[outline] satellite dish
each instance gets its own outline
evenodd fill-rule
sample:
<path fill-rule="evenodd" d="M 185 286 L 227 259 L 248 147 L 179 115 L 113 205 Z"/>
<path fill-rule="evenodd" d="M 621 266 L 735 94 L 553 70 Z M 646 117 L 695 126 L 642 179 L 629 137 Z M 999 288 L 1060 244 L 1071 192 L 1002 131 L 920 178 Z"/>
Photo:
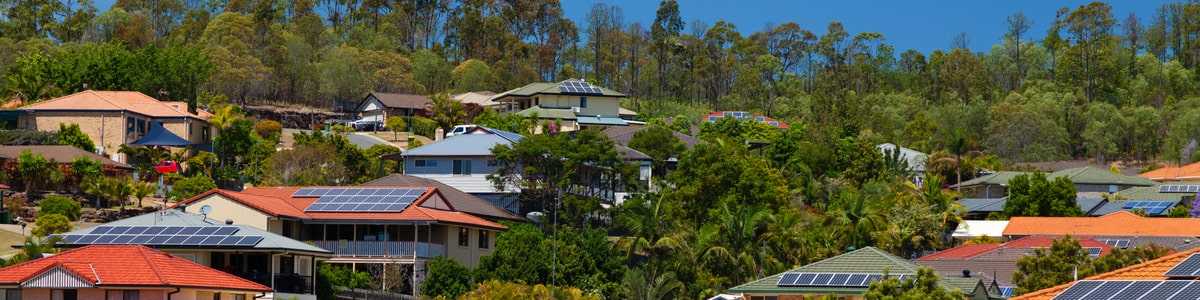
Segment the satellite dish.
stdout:
<path fill-rule="evenodd" d="M 536 212 L 531 212 L 526 215 L 526 218 L 536 223 L 541 223 L 543 218 L 545 214 L 541 212 L 535 211 Z"/>
<path fill-rule="evenodd" d="M 199 210 L 199 211 L 202 215 L 206 215 L 212 212 L 212 207 L 209 205 L 203 205 Z"/>

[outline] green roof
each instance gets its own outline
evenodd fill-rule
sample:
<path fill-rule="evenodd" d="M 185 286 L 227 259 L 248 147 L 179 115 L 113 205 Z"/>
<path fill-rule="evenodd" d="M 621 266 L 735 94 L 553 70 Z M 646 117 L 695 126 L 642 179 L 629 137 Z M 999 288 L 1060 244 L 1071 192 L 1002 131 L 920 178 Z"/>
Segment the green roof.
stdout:
<path fill-rule="evenodd" d="M 539 106 L 534 106 L 516 113 L 517 114 L 526 117 L 531 117 L 535 114 L 542 119 L 555 119 L 572 120 L 576 119 L 575 113 L 570 109 L 543 108 Z"/>
<path fill-rule="evenodd" d="M 790 270 L 788 272 L 848 273 L 886 273 L 890 275 L 915 274 L 920 267 L 909 261 L 873 247 L 867 247 Z M 777 282 L 784 273 L 779 273 L 732 288 L 727 292 L 734 293 L 796 294 L 862 294 L 866 292 L 866 288 L 843 287 L 778 287 Z M 944 286 L 950 288 L 956 288 L 967 294 L 973 294 L 977 288 L 983 286 L 979 278 L 953 278 L 943 277 L 939 282 Z"/>
<path fill-rule="evenodd" d="M 1030 172 L 1004 171 L 999 171 L 994 173 L 974 178 L 963 182 L 954 186 L 959 186 L 963 187 L 988 184 L 995 185 L 1002 185 L 1006 186 L 1011 179 L 1020 175 L 1027 174 Z"/>
<path fill-rule="evenodd" d="M 1091 167 L 1081 167 L 1061 170 L 1049 174 L 1048 178 L 1055 178 L 1060 176 L 1064 176 L 1076 184 L 1106 184 L 1121 185 L 1144 186 L 1152 186 L 1156 184 L 1155 182 L 1142 177 L 1117 174 L 1108 170 Z"/>
<path fill-rule="evenodd" d="M 1181 201 L 1185 195 L 1189 195 L 1190 194 L 1174 193 L 1159 193 L 1159 186 L 1155 185 L 1156 186 L 1142 186 L 1132 187 L 1122 190 L 1117 193 L 1121 198 L 1131 200 L 1152 200 L 1175 201 Z"/>
<path fill-rule="evenodd" d="M 492 97 L 491 100 L 498 101 L 506 97 L 511 96 L 527 97 L 539 94 L 571 94 L 562 92 L 559 88 L 560 82 L 534 82 L 518 88 L 503 92 Z M 606 88 L 597 86 L 595 86 L 601 90 L 602 96 L 621 97 L 626 97 L 625 94 Z"/>

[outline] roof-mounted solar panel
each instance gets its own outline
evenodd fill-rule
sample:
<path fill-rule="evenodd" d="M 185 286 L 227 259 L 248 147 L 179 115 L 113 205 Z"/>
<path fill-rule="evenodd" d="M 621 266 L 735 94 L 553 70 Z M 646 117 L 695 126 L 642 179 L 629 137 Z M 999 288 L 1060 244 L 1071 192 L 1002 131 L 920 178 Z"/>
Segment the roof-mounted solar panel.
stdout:
<path fill-rule="evenodd" d="M 1189 257 L 1169 270 L 1164 274 L 1168 277 L 1197 277 L 1200 273 L 1200 255 L 1192 254 Z"/>

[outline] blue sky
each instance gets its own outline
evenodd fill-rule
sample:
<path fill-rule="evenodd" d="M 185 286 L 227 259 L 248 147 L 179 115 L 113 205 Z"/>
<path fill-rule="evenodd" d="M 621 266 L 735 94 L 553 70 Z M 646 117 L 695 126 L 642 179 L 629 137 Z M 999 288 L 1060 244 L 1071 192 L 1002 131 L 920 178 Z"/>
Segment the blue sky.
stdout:
<path fill-rule="evenodd" d="M 882 33 L 890 44 L 894 45 L 898 53 L 908 49 L 915 49 L 925 52 L 949 47 L 954 36 L 961 32 L 967 32 L 972 50 L 986 51 L 1001 38 L 1005 29 L 1005 17 L 1020 10 L 1034 22 L 1029 32 L 1032 39 L 1039 39 L 1043 36 L 1057 9 L 1064 6 L 1073 8 L 1091 2 L 1080 0 L 1055 1 L 1039 0 L 947 0 L 869 1 L 835 0 L 815 1 L 791 0 L 679 0 L 681 14 L 688 25 L 697 20 L 710 24 L 722 19 L 735 24 L 740 31 L 746 34 L 763 29 L 767 24 L 794 22 L 815 33 L 822 34 L 830 21 L 841 21 L 851 33 L 870 31 Z M 587 13 L 594 4 L 601 2 L 621 7 L 626 23 L 638 22 L 647 25 L 653 21 L 659 0 L 562 0 L 566 15 L 582 27 L 586 24 Z M 1155 0 L 1136 1 L 1135 0 L 1109 1 L 1118 22 L 1123 21 L 1131 13 L 1136 13 L 1144 24 L 1148 24 L 1156 9 L 1162 4 L 1171 1 Z M 102 10 L 107 9 L 115 0 L 96 0 L 95 5 Z"/>

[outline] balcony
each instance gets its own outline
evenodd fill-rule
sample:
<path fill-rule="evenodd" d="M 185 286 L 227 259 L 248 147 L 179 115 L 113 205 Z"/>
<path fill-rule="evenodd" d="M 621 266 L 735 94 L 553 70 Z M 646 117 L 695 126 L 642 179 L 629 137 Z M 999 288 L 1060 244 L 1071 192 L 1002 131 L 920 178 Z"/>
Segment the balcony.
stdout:
<path fill-rule="evenodd" d="M 323 241 L 308 241 L 318 247 L 334 252 L 335 256 L 346 257 L 361 257 L 368 258 L 413 256 L 414 248 L 418 257 L 429 258 L 433 257 L 444 256 L 445 250 L 443 245 L 422 242 L 400 241 L 361 241 L 339 240 L 327 240 Z"/>
<path fill-rule="evenodd" d="M 314 294 L 313 287 L 313 277 L 296 274 L 276 274 L 274 280 L 274 288 L 275 292 L 298 294 Z"/>

